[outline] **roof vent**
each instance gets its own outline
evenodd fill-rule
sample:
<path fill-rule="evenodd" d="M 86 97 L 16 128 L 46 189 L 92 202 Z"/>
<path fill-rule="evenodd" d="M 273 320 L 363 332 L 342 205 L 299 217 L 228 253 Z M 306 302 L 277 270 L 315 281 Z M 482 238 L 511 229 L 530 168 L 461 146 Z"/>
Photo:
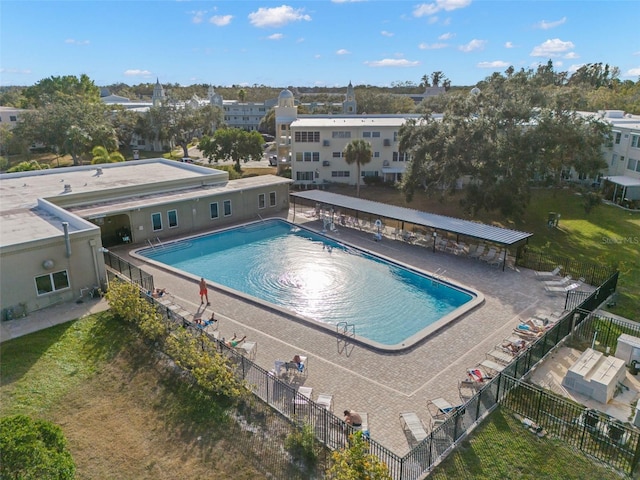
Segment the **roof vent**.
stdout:
<path fill-rule="evenodd" d="M 64 193 L 70 193 L 72 190 L 71 185 L 69 184 L 65 184 L 64 187 Z"/>
<path fill-rule="evenodd" d="M 101 167 L 98 167 L 96 170 L 96 175 L 99 176 L 103 174 L 103 171 Z"/>

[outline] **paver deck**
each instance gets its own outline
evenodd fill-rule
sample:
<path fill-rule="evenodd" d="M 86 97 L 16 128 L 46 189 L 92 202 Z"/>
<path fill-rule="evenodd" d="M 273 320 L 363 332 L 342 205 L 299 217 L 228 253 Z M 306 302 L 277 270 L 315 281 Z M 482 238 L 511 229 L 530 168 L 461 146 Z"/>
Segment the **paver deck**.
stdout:
<path fill-rule="evenodd" d="M 381 353 L 356 344 L 346 345 L 335 336 L 296 321 L 275 310 L 264 308 L 217 289 L 210 289 L 211 307 L 206 307 L 206 317 L 213 308 L 219 321 L 220 336 L 228 338 L 235 333 L 259 344 L 255 361 L 269 371 L 277 359 L 288 361 L 296 354 L 309 356 L 309 372 L 303 383 L 314 391 L 333 395 L 334 412 L 342 412 L 345 408 L 368 412 L 371 437 L 401 456 L 410 449 L 398 418 L 401 412 L 415 412 L 427 426 L 431 423 L 426 401 L 436 398 L 444 398 L 454 405 L 460 402 L 457 382 L 465 377 L 466 369 L 476 366 L 486 358 L 486 353 L 511 334 L 518 321 L 538 312 L 551 312 L 564 309 L 564 297 L 545 295 L 544 286 L 530 270 L 503 270 L 480 261 L 441 252 L 433 253 L 431 249 L 397 240 L 374 241 L 373 234 L 341 227 L 337 232 L 330 232 L 328 236 L 428 272 L 446 270 L 445 277 L 482 292 L 485 296 L 485 303 L 404 353 Z M 197 280 L 146 264 L 142 268 L 154 276 L 156 287 L 165 288 L 187 309 L 202 314 Z M 128 245 L 111 250 L 135 264 L 142 265 L 139 260 L 129 257 L 128 252 L 146 245 Z M 296 221 L 319 231 L 323 228 L 320 222 L 307 219 L 297 214 Z"/>

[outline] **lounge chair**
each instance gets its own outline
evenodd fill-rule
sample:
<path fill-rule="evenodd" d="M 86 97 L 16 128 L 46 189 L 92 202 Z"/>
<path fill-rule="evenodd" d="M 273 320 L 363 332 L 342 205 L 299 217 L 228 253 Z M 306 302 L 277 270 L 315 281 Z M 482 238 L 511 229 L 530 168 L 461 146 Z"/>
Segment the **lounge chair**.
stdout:
<path fill-rule="evenodd" d="M 506 350 L 502 348 L 495 348 L 487 353 L 488 360 L 495 360 L 503 364 L 507 365 L 513 360 L 514 356 L 513 352 Z"/>
<path fill-rule="evenodd" d="M 549 281 L 545 280 L 543 283 L 547 286 L 564 286 L 570 283 L 572 279 L 572 275 L 567 275 L 560 280 L 555 280 Z"/>
<path fill-rule="evenodd" d="M 308 373 L 308 360 L 307 356 L 300 355 L 300 364 L 293 362 L 286 362 L 284 366 L 286 372 L 289 377 L 307 377 Z"/>
<path fill-rule="evenodd" d="M 480 366 L 491 372 L 499 373 L 500 372 L 505 368 L 505 365 L 501 364 L 489 359 L 486 359 L 480 363 L 479 366 Z"/>
<path fill-rule="evenodd" d="M 568 292 L 576 289 L 580 287 L 581 283 L 576 282 L 566 286 L 545 286 L 545 289 L 548 293 L 553 294 L 564 294 Z"/>
<path fill-rule="evenodd" d="M 496 248 L 491 247 L 489 250 L 486 254 L 481 256 L 480 260 L 487 262 L 489 262 L 493 260 L 496 256 L 497 252 Z"/>
<path fill-rule="evenodd" d="M 459 406 L 455 406 L 450 403 L 444 398 L 438 398 L 427 401 L 427 408 L 431 416 L 433 421 L 431 426 L 435 426 L 443 422 L 454 412 L 459 408 Z"/>
<path fill-rule="evenodd" d="M 483 255 L 485 248 L 486 248 L 484 244 L 480 244 L 473 252 L 470 252 L 469 257 L 472 258 L 480 258 L 481 255 Z"/>
<path fill-rule="evenodd" d="M 319 394 L 316 403 L 324 408 L 328 411 L 331 412 L 333 411 L 333 396 L 329 394 Z"/>
<path fill-rule="evenodd" d="M 400 418 L 403 430 L 405 433 L 405 435 L 409 432 L 415 443 L 419 443 L 428 437 L 424 424 L 422 422 L 414 412 L 406 412 L 404 413 L 400 413 Z"/>
<path fill-rule="evenodd" d="M 541 280 L 549 279 L 549 278 L 557 276 L 562 269 L 562 266 L 557 266 L 556 268 L 551 271 L 535 271 L 534 273 L 536 277 L 537 278 Z"/>

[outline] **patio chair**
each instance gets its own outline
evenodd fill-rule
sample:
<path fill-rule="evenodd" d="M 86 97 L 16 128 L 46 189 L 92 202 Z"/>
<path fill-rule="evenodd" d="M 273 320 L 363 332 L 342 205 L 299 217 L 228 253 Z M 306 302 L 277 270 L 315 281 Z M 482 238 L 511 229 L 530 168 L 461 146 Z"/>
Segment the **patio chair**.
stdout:
<path fill-rule="evenodd" d="M 253 341 L 246 341 L 237 347 L 237 348 L 242 354 L 246 356 L 251 360 L 255 360 L 257 352 L 257 342 Z"/>
<path fill-rule="evenodd" d="M 459 406 L 455 406 L 453 405 L 445 399 L 440 397 L 432 400 L 427 400 L 427 409 L 430 414 L 432 418 L 432 426 L 435 426 L 445 421 L 452 413 L 456 411 Z"/>
<path fill-rule="evenodd" d="M 577 282 L 576 282 L 566 286 L 545 286 L 545 290 L 550 294 L 556 295 L 557 294 L 564 294 L 568 292 L 576 289 L 580 287 L 581 283 Z"/>
<path fill-rule="evenodd" d="M 317 399 L 315 403 L 322 407 L 326 410 L 330 412 L 333 412 L 333 395 L 329 394 L 319 394 Z"/>
<path fill-rule="evenodd" d="M 480 260 L 487 262 L 491 261 L 492 260 L 496 257 L 497 252 L 496 248 L 492 247 L 491 247 L 488 252 L 480 257 Z"/>
<path fill-rule="evenodd" d="M 484 244 L 481 244 L 472 252 L 469 253 L 469 257 L 472 258 L 480 258 L 481 254 L 482 256 L 484 252 L 486 247 Z"/>
<path fill-rule="evenodd" d="M 534 271 L 534 275 L 539 279 L 542 280 L 549 279 L 549 278 L 557 276 L 562 269 L 562 266 L 557 266 L 556 268 L 551 271 Z"/>
<path fill-rule="evenodd" d="M 290 379 L 297 377 L 301 377 L 303 378 L 308 376 L 308 356 L 299 355 L 300 359 L 300 363 L 299 365 L 294 362 L 286 362 L 284 366 L 285 366 L 285 370 Z"/>
<path fill-rule="evenodd" d="M 405 412 L 400 414 L 400 418 L 403 430 L 405 435 L 410 434 L 413 441 L 410 443 L 419 443 L 423 441 L 428 435 L 424 425 L 417 415 L 413 412 Z"/>
<path fill-rule="evenodd" d="M 542 283 L 547 286 L 564 286 L 570 283 L 572 279 L 572 275 L 567 275 L 560 280 L 546 280 Z"/>
<path fill-rule="evenodd" d="M 495 348 L 490 351 L 487 354 L 488 359 L 493 361 L 494 360 L 505 365 L 509 364 L 513 360 L 514 356 L 513 352 L 506 350 L 502 348 Z"/>

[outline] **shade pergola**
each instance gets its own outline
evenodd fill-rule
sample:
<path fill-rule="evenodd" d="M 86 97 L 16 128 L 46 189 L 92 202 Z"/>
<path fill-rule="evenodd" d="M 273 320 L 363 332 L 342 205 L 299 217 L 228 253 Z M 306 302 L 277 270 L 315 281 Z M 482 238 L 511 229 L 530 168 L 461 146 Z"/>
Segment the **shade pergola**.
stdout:
<path fill-rule="evenodd" d="M 447 232 L 504 246 L 512 246 L 528 240 L 533 234 L 475 222 L 416 210 L 333 193 L 320 190 L 307 191 L 290 193 L 295 207 L 296 199 L 301 199 L 330 206 L 336 208 L 348 209 L 379 217 L 387 218 L 420 226 L 431 229 L 435 232 Z"/>
<path fill-rule="evenodd" d="M 615 187 L 612 199 L 611 200 L 615 202 L 616 196 L 618 191 L 618 187 L 622 187 L 622 191 L 621 198 L 623 199 L 627 197 L 627 192 L 628 188 L 640 187 L 640 179 L 632 177 L 624 176 L 609 176 L 603 178 L 615 184 Z"/>

